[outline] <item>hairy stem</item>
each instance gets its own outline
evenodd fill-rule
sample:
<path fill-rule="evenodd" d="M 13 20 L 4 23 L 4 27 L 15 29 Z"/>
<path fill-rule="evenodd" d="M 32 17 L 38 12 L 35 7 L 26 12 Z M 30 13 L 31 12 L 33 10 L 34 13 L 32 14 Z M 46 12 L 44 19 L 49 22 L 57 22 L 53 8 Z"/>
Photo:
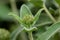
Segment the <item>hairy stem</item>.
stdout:
<path fill-rule="evenodd" d="M 29 33 L 28 31 L 29 39 L 29 40 L 33 40 L 33 36 L 31 30 Z"/>
<path fill-rule="evenodd" d="M 54 17 L 53 17 L 46 7 L 44 3 L 43 2 L 43 6 L 46 13 L 51 19 L 55 24 L 56 21 Z"/>
<path fill-rule="evenodd" d="M 15 0 L 10 0 L 11 7 L 13 12 L 18 13 L 18 10 L 17 9 Z"/>
<path fill-rule="evenodd" d="M 21 32 L 20 35 L 21 39 L 19 40 L 27 40 L 27 36 L 25 32 Z"/>

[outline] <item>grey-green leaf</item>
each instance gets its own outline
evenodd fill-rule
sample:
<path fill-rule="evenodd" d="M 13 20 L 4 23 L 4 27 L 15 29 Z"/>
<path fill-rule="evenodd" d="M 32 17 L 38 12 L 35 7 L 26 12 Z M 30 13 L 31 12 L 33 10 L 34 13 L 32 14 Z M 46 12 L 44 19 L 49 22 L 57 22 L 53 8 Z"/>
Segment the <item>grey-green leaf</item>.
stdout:
<path fill-rule="evenodd" d="M 41 35 L 39 35 L 37 40 L 47 40 L 57 32 L 58 32 L 58 31 L 60 28 L 60 22 L 55 24 L 54 24 L 51 26 L 50 27 L 46 32 Z"/>
<path fill-rule="evenodd" d="M 20 23 L 22 23 L 22 21 L 20 17 L 12 12 L 7 15 L 13 16 L 13 18 L 14 18 Z"/>
<path fill-rule="evenodd" d="M 25 29 L 22 27 L 18 27 L 16 30 L 11 33 L 10 40 L 16 40 L 17 37 L 20 33 L 21 32 Z"/>
<path fill-rule="evenodd" d="M 34 21 L 33 25 L 36 23 L 39 18 L 39 17 L 41 13 L 44 9 L 43 8 L 39 10 L 34 17 Z"/>
<path fill-rule="evenodd" d="M 24 3 L 21 7 L 20 12 L 20 18 L 22 18 L 26 15 L 32 15 L 32 14 L 29 8 L 28 9 L 28 5 L 27 7 Z"/>

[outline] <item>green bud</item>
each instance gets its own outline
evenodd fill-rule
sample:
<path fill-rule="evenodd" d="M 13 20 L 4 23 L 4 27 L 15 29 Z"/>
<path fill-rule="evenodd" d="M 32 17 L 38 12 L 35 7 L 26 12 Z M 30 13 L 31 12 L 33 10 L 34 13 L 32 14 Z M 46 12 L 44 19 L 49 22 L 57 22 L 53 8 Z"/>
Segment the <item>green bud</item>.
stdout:
<path fill-rule="evenodd" d="M 9 31 L 4 29 L 0 29 L 0 40 L 8 40 L 9 38 L 9 33 L 10 35 Z"/>
<path fill-rule="evenodd" d="M 24 16 L 22 20 L 23 20 L 23 22 L 26 26 L 27 27 L 31 27 L 29 26 L 33 23 L 34 17 L 31 15 L 28 15 Z"/>

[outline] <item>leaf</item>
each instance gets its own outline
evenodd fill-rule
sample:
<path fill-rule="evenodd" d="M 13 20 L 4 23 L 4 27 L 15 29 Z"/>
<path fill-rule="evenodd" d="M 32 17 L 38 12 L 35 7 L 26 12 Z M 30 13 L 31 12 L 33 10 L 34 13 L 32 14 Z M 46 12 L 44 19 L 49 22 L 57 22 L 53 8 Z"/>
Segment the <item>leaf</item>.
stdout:
<path fill-rule="evenodd" d="M 22 23 L 22 21 L 20 17 L 12 12 L 11 11 L 8 15 L 12 16 L 20 23 Z"/>
<path fill-rule="evenodd" d="M 26 4 L 29 8 L 30 9 L 31 9 L 35 6 L 30 2 L 27 2 Z"/>
<path fill-rule="evenodd" d="M 17 37 L 20 33 L 21 32 L 25 29 L 23 27 L 19 27 L 11 33 L 10 40 L 16 40 Z"/>
<path fill-rule="evenodd" d="M 39 18 L 39 17 L 41 13 L 44 9 L 43 8 L 39 10 L 34 17 L 34 21 L 33 25 L 36 23 Z"/>
<path fill-rule="evenodd" d="M 45 22 L 38 24 L 34 25 L 37 27 L 40 27 L 51 24 L 53 23 L 48 21 L 46 22 Z"/>
<path fill-rule="evenodd" d="M 38 29 L 36 32 L 35 34 L 34 32 L 34 40 L 35 40 L 39 37 L 37 36 L 40 35 L 46 31 L 45 27 L 43 26 L 39 28 Z"/>
<path fill-rule="evenodd" d="M 22 18 L 26 15 L 32 15 L 32 14 L 29 8 L 24 4 L 21 6 L 20 13 L 20 18 Z"/>
<path fill-rule="evenodd" d="M 35 25 L 36 26 L 38 27 L 43 26 L 50 24 L 52 24 L 53 23 L 51 19 L 48 17 L 49 16 L 44 13 L 42 13 L 39 18 Z"/>
<path fill-rule="evenodd" d="M 57 32 L 60 28 L 60 22 L 55 24 L 54 24 L 51 26 L 50 27 L 46 32 L 41 35 L 39 35 L 37 40 L 47 40 Z"/>

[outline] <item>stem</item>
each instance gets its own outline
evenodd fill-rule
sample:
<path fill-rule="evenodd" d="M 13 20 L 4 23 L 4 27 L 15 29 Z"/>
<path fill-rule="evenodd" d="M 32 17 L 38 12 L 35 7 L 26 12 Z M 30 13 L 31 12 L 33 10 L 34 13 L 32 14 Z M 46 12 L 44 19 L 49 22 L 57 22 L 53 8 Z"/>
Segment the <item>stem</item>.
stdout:
<path fill-rule="evenodd" d="M 51 19 L 55 24 L 56 21 L 54 17 L 53 17 L 46 7 L 44 3 L 43 2 L 43 6 L 46 13 Z"/>
<path fill-rule="evenodd" d="M 15 0 L 10 0 L 10 2 L 12 10 L 14 13 L 18 13 L 18 10 L 17 9 Z"/>
<path fill-rule="evenodd" d="M 25 32 L 21 32 L 20 35 L 21 39 L 19 40 L 27 40 L 27 36 Z"/>
<path fill-rule="evenodd" d="M 33 36 L 31 30 L 29 33 L 28 31 L 29 39 L 29 40 L 33 40 Z"/>

